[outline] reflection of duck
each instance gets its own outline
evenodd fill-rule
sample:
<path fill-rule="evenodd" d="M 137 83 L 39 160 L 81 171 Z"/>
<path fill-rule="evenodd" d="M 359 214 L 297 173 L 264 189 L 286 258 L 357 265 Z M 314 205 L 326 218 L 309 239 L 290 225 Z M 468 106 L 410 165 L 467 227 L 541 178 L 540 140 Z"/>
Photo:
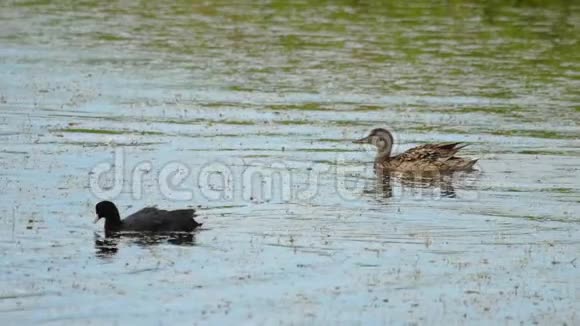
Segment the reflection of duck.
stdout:
<path fill-rule="evenodd" d="M 454 198 L 456 197 L 455 189 L 451 175 L 447 174 L 442 174 L 435 172 L 426 172 L 421 174 L 403 173 L 398 178 L 402 186 L 414 189 L 434 189 L 439 188 L 440 192 L 439 197 Z"/>
<path fill-rule="evenodd" d="M 101 218 L 105 218 L 105 232 L 107 236 L 113 233 L 126 231 L 133 232 L 190 232 L 202 225 L 194 220 L 195 214 L 195 209 L 183 209 L 170 211 L 158 209 L 154 207 L 146 207 L 127 217 L 121 220 L 118 210 L 114 203 L 107 201 L 102 201 L 96 205 L 96 212 L 98 216 L 95 223 Z"/>
<path fill-rule="evenodd" d="M 367 137 L 354 141 L 354 143 L 365 144 L 374 144 L 377 148 L 377 155 L 375 159 L 375 168 L 378 170 L 383 170 L 405 172 L 444 172 L 467 171 L 471 170 L 478 159 L 468 159 L 455 156 L 458 151 L 467 145 L 459 143 L 437 144 L 428 144 L 412 148 L 401 154 L 395 156 L 391 156 L 391 151 L 394 143 L 392 134 L 388 131 L 382 128 L 372 129 L 372 131 Z"/>
<path fill-rule="evenodd" d="M 419 192 L 424 191 L 422 195 L 430 194 L 430 196 L 436 195 L 437 197 L 446 198 L 455 198 L 456 194 L 452 178 L 448 175 L 436 173 L 410 174 L 412 173 L 383 173 L 377 172 L 376 177 L 376 194 L 384 198 L 389 198 L 393 197 L 393 183 L 398 184 L 403 192 L 407 189 L 413 192 Z M 439 192 L 435 191 L 439 188 Z"/>

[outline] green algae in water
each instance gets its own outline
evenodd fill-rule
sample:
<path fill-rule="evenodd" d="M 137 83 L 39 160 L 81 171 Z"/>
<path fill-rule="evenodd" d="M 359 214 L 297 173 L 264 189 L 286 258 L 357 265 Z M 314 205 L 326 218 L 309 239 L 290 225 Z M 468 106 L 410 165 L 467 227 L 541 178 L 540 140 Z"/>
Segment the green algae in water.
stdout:
<path fill-rule="evenodd" d="M 253 121 L 245 120 L 221 120 L 214 122 L 217 123 L 232 125 L 253 125 L 257 124 Z"/>
<path fill-rule="evenodd" d="M 165 120 L 158 120 L 155 122 L 172 124 L 193 125 L 202 123 L 205 124 L 214 124 L 237 125 L 255 125 L 256 123 L 255 121 L 243 120 L 221 120 L 199 119 L 169 119 Z"/>
<path fill-rule="evenodd" d="M 295 105 L 285 105 L 281 104 L 269 105 L 265 106 L 266 109 L 279 111 L 290 110 L 316 111 L 325 111 L 330 110 L 330 108 L 319 103 L 312 102 L 308 102 L 308 103 L 299 104 Z"/>
<path fill-rule="evenodd" d="M 97 129 L 75 128 L 68 128 L 66 129 L 57 129 L 52 131 L 56 131 L 59 132 L 78 133 L 82 133 L 99 134 L 116 135 L 123 134 L 127 134 L 130 132 L 115 130 Z"/>
<path fill-rule="evenodd" d="M 421 125 L 423 126 L 416 126 L 408 128 L 406 129 L 411 130 L 416 132 L 425 133 L 435 132 L 439 133 L 458 134 L 469 134 L 469 132 L 464 130 L 445 127 L 437 126 L 425 125 Z"/>
<path fill-rule="evenodd" d="M 580 156 L 580 152 L 565 151 L 551 150 L 524 150 L 517 152 L 518 154 L 531 155 L 545 155 L 564 156 Z"/>
<path fill-rule="evenodd" d="M 284 125 L 307 125 L 312 123 L 311 121 L 301 120 L 276 120 L 278 121 L 274 121 L 274 123 Z"/>
<path fill-rule="evenodd" d="M 56 132 L 79 133 L 97 134 L 114 135 L 131 134 L 152 135 L 162 135 L 163 133 L 155 131 L 131 131 L 115 130 L 99 129 L 77 128 L 67 128 L 63 129 L 59 129 L 51 130 Z"/>
<path fill-rule="evenodd" d="M 518 116 L 514 113 L 521 111 L 516 108 L 510 107 L 463 107 L 465 108 L 453 109 L 452 112 L 455 113 L 475 113 L 492 114 L 496 114 L 512 116 Z"/>
<path fill-rule="evenodd" d="M 111 42 L 118 41 L 126 41 L 129 39 L 128 38 L 118 35 L 111 34 L 107 33 L 96 33 L 95 35 L 95 39 L 103 41 Z"/>
<path fill-rule="evenodd" d="M 576 139 L 580 138 L 580 135 L 567 134 L 559 133 L 554 131 L 542 130 L 497 130 L 490 133 L 494 135 L 507 136 L 519 136 L 536 138 L 555 139 Z"/>
<path fill-rule="evenodd" d="M 336 138 L 338 139 L 330 138 L 323 138 L 315 140 L 318 142 L 322 142 L 337 143 L 346 143 L 351 142 L 356 139 L 355 138 L 351 139 L 342 139 Z"/>

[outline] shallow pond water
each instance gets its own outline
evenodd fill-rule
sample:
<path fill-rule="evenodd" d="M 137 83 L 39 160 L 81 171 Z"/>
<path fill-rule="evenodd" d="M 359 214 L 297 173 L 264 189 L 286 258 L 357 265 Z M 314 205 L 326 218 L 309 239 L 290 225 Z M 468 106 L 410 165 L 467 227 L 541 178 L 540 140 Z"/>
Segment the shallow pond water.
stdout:
<path fill-rule="evenodd" d="M 233 322 L 251 324 L 545 324 L 580 324 L 580 215 L 580 81 L 580 6 L 571 1 L 514 1 L 514 3 L 469 1 L 396 3 L 373 1 L 323 1 L 317 4 L 301 1 L 237 2 L 93 2 L 12 1 L 0 3 L 0 185 L 2 192 L 0 207 L 0 323 L 5 324 L 221 324 Z M 375 127 L 388 127 L 396 133 L 397 153 L 420 143 L 458 141 L 469 143 L 463 155 L 480 158 L 477 173 L 457 175 L 443 183 L 431 184 L 394 178 L 387 184 L 375 178 L 372 169 L 373 150 L 350 143 Z M 95 203 L 104 198 L 113 199 L 125 215 L 152 203 L 164 208 L 197 207 L 202 228 L 191 237 L 150 239 L 137 238 L 103 239 L 102 224 L 92 224 Z"/>

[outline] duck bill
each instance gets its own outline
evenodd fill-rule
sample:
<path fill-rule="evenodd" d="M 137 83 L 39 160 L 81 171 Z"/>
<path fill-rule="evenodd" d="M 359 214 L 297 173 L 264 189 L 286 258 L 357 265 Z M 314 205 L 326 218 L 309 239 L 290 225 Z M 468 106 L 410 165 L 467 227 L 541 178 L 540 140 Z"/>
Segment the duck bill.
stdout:
<path fill-rule="evenodd" d="M 366 137 L 364 138 L 352 141 L 352 143 L 357 144 L 367 144 L 369 139 L 369 137 Z"/>

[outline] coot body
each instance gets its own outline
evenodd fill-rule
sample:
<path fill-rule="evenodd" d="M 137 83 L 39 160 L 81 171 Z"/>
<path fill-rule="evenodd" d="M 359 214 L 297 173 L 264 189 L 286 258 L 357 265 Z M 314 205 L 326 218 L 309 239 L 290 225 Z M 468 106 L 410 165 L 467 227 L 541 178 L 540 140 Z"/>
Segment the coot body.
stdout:
<path fill-rule="evenodd" d="M 98 216 L 95 222 L 101 218 L 105 218 L 105 233 L 122 232 L 190 232 L 203 224 L 194 221 L 195 213 L 195 209 L 161 210 L 155 207 L 147 207 L 140 210 L 121 220 L 118 210 L 114 203 L 107 201 L 102 201 L 96 205 L 96 212 Z"/>

